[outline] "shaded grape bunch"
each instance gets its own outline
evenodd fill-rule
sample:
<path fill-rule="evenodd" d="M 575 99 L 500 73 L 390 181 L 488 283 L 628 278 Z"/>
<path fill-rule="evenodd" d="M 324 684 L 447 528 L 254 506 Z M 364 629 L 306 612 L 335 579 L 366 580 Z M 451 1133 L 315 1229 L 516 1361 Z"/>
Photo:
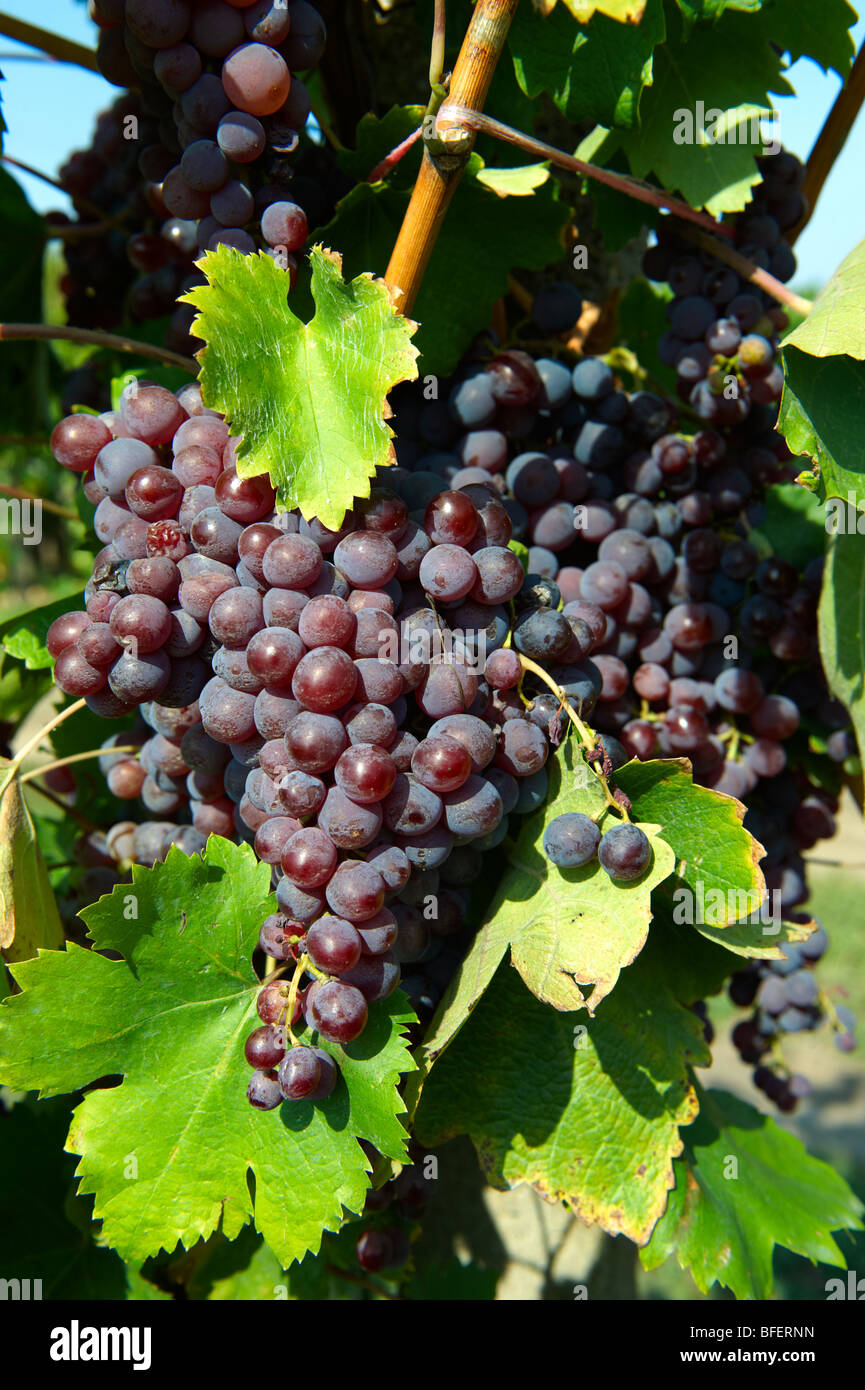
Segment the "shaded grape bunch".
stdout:
<path fill-rule="evenodd" d="M 753 1083 L 784 1113 L 794 1112 L 799 1101 L 810 1093 L 810 1084 L 805 1077 L 789 1071 L 780 1059 L 778 1048 L 785 1035 L 814 1031 L 827 1021 L 826 1003 L 813 969 L 828 949 L 829 941 L 825 929 L 818 923 L 817 928 L 805 941 L 794 943 L 782 942 L 780 958 L 753 961 L 732 976 L 728 988 L 730 1000 L 740 1007 L 753 1009 L 750 1016 L 733 1026 L 732 1039 L 744 1063 L 754 1066 Z M 843 1006 L 830 1010 L 835 1045 L 842 1052 L 853 1051 L 855 1020 L 851 1012 Z"/>
<path fill-rule="evenodd" d="M 778 353 L 778 339 L 788 325 L 785 310 L 767 293 L 741 277 L 726 264 L 699 250 L 687 236 L 687 230 L 673 218 L 664 221 L 655 244 L 645 253 L 644 270 L 650 279 L 666 281 L 674 293 L 667 310 L 669 326 L 658 347 L 662 362 L 676 371 L 678 393 L 707 425 L 735 425 L 746 420 L 755 407 L 774 406 L 780 399 L 783 378 Z M 750 261 L 784 283 L 795 273 L 796 260 L 787 238 L 807 210 L 802 187 L 805 169 L 794 155 L 781 151 L 758 160 L 762 180 L 747 207 L 732 219 L 736 246 Z"/>

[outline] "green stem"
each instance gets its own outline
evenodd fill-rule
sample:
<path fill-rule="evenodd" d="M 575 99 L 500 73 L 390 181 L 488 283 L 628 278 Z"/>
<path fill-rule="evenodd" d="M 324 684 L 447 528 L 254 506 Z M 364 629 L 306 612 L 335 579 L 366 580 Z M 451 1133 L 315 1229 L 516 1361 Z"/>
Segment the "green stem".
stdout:
<path fill-rule="evenodd" d="M 560 702 L 561 707 L 565 710 L 578 733 L 585 749 L 589 753 L 594 752 L 598 745 L 598 741 L 592 730 L 585 724 L 573 708 L 561 687 L 556 684 L 544 669 L 528 657 L 520 654 L 519 659 L 524 669 L 530 671 L 543 681 Z M 593 762 L 587 763 L 601 784 L 609 808 L 614 810 L 628 822 L 630 818 L 627 809 L 616 800 L 602 771 L 597 768 Z"/>
<path fill-rule="evenodd" d="M 56 60 L 77 65 L 95 73 L 99 73 L 95 51 L 76 42 L 4 13 L 0 12 L 0 33 L 6 37 L 41 50 Z"/>
<path fill-rule="evenodd" d="M 63 710 L 39 730 L 23 747 L 3 770 L 7 774 L 0 787 L 0 796 L 16 776 L 19 767 L 30 753 L 35 750 L 47 735 L 73 714 L 86 707 L 86 700 L 81 698 Z"/>
<path fill-rule="evenodd" d="M 108 750 L 112 754 L 123 754 L 127 753 L 139 755 L 141 746 L 129 745 L 125 746 L 113 747 L 109 750 L 101 749 L 90 750 L 58 759 L 32 769 L 19 778 L 19 782 L 22 786 L 50 771 L 83 761 L 103 756 Z"/>
<path fill-rule="evenodd" d="M 87 343 L 109 350 L 124 352 L 157 360 L 179 367 L 194 377 L 198 374 L 198 364 L 192 359 L 159 346 L 111 333 L 62 325 L 23 323 L 2 323 L 0 327 L 0 341 L 43 340 L 64 340 Z"/>

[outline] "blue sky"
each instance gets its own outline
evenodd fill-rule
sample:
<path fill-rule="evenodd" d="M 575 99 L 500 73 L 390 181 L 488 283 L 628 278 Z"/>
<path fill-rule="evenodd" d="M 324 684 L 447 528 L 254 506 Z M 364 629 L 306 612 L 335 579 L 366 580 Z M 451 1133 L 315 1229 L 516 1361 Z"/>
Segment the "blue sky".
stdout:
<path fill-rule="evenodd" d="M 95 114 L 112 100 L 113 89 L 99 76 L 69 65 L 19 60 L 9 55 L 33 52 L 0 36 L 0 67 L 4 73 L 3 102 L 8 131 L 5 152 L 53 175 L 72 149 L 88 146 Z M 865 234 L 865 114 L 863 110 L 825 186 L 815 214 L 796 246 L 799 269 L 794 285 L 819 286 Z M 801 60 L 788 71 L 797 96 L 777 99 L 782 142 L 801 157 L 806 157 L 841 84 L 836 74 L 826 74 L 810 60 Z M 70 0 L 4 0 L 5 12 L 93 46 L 95 29 L 87 17 L 85 4 Z M 64 206 L 63 196 L 43 183 L 18 173 L 34 206 L 43 209 Z M 865 34 L 865 17 L 853 30 L 857 50 Z"/>

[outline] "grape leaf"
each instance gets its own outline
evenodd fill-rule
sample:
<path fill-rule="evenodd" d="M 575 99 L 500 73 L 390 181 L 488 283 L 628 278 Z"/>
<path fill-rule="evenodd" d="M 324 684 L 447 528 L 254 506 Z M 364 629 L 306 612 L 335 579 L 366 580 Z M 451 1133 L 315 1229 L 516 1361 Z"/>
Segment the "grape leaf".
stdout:
<path fill-rule="evenodd" d="M 834 69 L 843 81 L 846 77 L 855 55 L 855 43 L 849 31 L 857 22 L 857 12 L 844 0 L 796 0 L 796 4 L 786 4 L 779 0 L 767 7 L 771 12 L 774 40 L 780 48 L 788 52 L 793 62 L 804 56 L 812 58 L 826 71 Z"/>
<path fill-rule="evenodd" d="M 47 669 L 53 667 L 53 660 L 45 644 L 48 629 L 56 618 L 72 611 L 84 610 L 84 591 L 74 590 L 66 596 L 8 619 L 0 627 L 0 640 L 4 649 L 10 656 L 23 661 L 28 670 Z"/>
<path fill-rule="evenodd" d="M 744 143 L 742 123 L 771 109 L 769 94 L 788 95 L 793 90 L 781 73 L 780 58 L 771 45 L 774 37 L 770 18 L 762 12 L 749 15 L 726 12 L 715 24 L 696 24 L 685 42 L 679 19 L 670 23 L 667 42 L 656 49 L 654 57 L 654 83 L 643 92 L 640 131 L 618 131 L 619 143 L 627 154 L 633 174 L 646 178 L 652 174 L 664 188 L 681 194 L 694 208 L 705 207 L 714 215 L 743 208 L 751 188 L 760 179 L 754 158 L 763 145 Z M 716 119 L 725 142 L 696 143 L 701 124 L 696 115 L 701 109 L 705 114 L 704 128 L 713 128 Z M 692 114 L 694 143 L 677 143 L 678 133 L 687 133 L 681 113 Z"/>
<path fill-rule="evenodd" d="M 447 375 L 455 368 L 468 345 L 488 325 L 492 306 L 508 289 L 508 274 L 516 267 L 538 271 L 562 257 L 561 235 L 569 213 L 558 199 L 557 183 L 547 176 L 531 196 L 500 196 L 515 183 L 521 192 L 527 179 L 537 180 L 537 164 L 522 169 L 488 170 L 478 154 L 471 155 L 435 245 L 412 313 L 420 324 L 415 341 L 421 353 L 424 374 Z M 346 275 L 357 274 L 365 269 L 383 275 L 409 199 L 409 189 L 390 182 L 358 185 L 341 201 L 332 220 L 315 235 L 343 254 Z M 495 190 L 480 180 L 483 173 L 497 185 Z"/>
<path fill-rule="evenodd" d="M 765 517 L 760 527 L 760 534 L 768 539 L 773 553 L 782 555 L 801 572 L 810 562 L 823 554 L 826 540 L 826 519 L 824 510 L 812 492 L 796 483 L 770 485 L 765 494 Z"/>
<path fill-rule="evenodd" d="M 635 820 L 661 823 L 665 838 L 676 854 L 676 875 L 696 895 L 719 891 L 727 895 L 726 921 L 713 916 L 713 920 L 721 927 L 756 909 L 763 900 L 766 884 L 758 863 L 766 851 L 743 826 L 744 806 L 736 799 L 694 784 L 687 759 L 663 759 L 642 763 L 634 760 L 616 772 L 615 783 L 630 797 Z"/>
<path fill-rule="evenodd" d="M 259 985 L 250 962 L 262 918 L 269 909 L 269 868 L 256 862 L 251 848 L 211 836 L 203 859 L 171 850 L 164 864 L 133 871 L 133 880 L 81 913 L 98 949 L 121 953 L 122 961 L 70 945 L 65 953 L 47 952 L 13 971 L 22 991 L 0 1009 L 2 1076 L 10 1085 L 56 1094 L 108 1075 L 122 1074 L 122 1085 L 90 1092 L 76 1110 L 66 1147 L 80 1155 L 81 1192 L 93 1193 L 105 1237 L 126 1259 L 135 1260 L 209 1236 L 218 1226 L 232 1240 L 253 1214 L 259 1231 L 284 1265 L 318 1247 L 323 1230 L 339 1226 L 344 1208 L 358 1211 L 364 1199 L 369 1163 L 357 1140 L 365 1139 L 387 1156 L 402 1159 L 407 1136 L 397 1117 L 403 1106 L 395 1088 L 400 1073 L 413 1067 L 401 1031 L 413 1018 L 400 994 L 372 1008 L 364 1034 L 346 1049 L 322 1042 L 338 1059 L 343 1078 L 334 1094 L 320 1105 L 286 1105 L 264 1114 L 252 1111 L 244 1095 L 249 1073 L 243 1054 L 244 1038 L 258 1022 L 255 1004 Z"/>
<path fill-rule="evenodd" d="M 599 783 L 576 750 L 574 739 L 570 739 L 548 764 L 549 788 L 547 803 L 533 815 L 525 817 L 508 868 L 465 957 L 451 981 L 415 1054 L 417 1069 L 406 1081 L 405 1100 L 410 1115 L 433 1065 L 475 1009 L 510 946 L 512 961 L 533 993 L 559 1010 L 594 1010 L 615 985 L 622 967 L 632 961 L 645 944 L 651 919 L 652 889 L 674 870 L 674 856 L 655 826 L 643 824 L 653 843 L 654 862 L 647 876 L 632 884 L 614 883 L 597 864 L 578 870 L 559 870 L 539 849 L 545 825 L 557 815 L 572 809 L 595 815 L 605 804 Z M 586 999 L 576 981 L 596 986 Z M 627 898 L 628 914 L 619 916 Z"/>
<path fill-rule="evenodd" d="M 564 1200 L 582 1220 L 644 1244 L 664 1208 L 673 1179 L 672 1158 L 681 1151 L 680 1124 L 687 1124 L 696 1113 L 696 1096 L 688 1078 L 688 1064 L 709 1061 L 698 1017 L 671 997 L 662 974 L 645 969 L 642 958 L 623 971 L 616 990 L 594 1018 L 554 1011 L 537 1001 L 513 972 L 503 965 L 478 1005 L 476 1013 L 428 1077 L 416 1116 L 415 1132 L 420 1142 L 432 1147 L 460 1133 L 470 1134 L 490 1185 L 503 1190 L 527 1182 L 549 1200 Z"/>
<path fill-rule="evenodd" d="M 861 459 L 861 422 L 865 399 L 865 334 L 862 323 L 865 300 L 865 240 L 851 251 L 817 297 L 810 313 L 781 343 L 785 377 L 778 427 L 794 454 L 806 454 L 820 466 L 820 498 L 850 498 L 856 506 L 865 507 L 865 471 Z"/>
<path fill-rule="evenodd" d="M 75 1161 L 62 1150 L 70 1116 L 70 1105 L 59 1100 L 36 1103 L 29 1101 L 16 1104 L 7 1115 L 0 1112 L 0 1227 L 3 1233 L 3 1276 L 31 1280 L 31 1299 L 120 1299 L 125 1296 L 126 1272 L 118 1255 L 94 1242 L 98 1232 L 89 1219 L 90 1202 L 73 1195 Z M 32 1281 L 41 1281 L 41 1292 L 36 1292 Z"/>
<path fill-rule="evenodd" d="M 860 754 L 865 757 L 865 649 L 863 645 L 865 630 L 865 550 L 860 537 L 855 531 L 848 534 L 840 533 L 829 538 L 825 571 L 818 613 L 818 635 L 823 666 L 830 691 L 848 708 L 856 733 Z"/>
<path fill-rule="evenodd" d="M 22 961 L 35 956 L 38 948 L 57 949 L 63 944 L 64 934 L 45 864 L 29 811 L 23 797 L 18 779 L 14 775 L 0 794 L 0 944 L 7 962 Z M 10 764 L 0 759 L 0 785 Z"/>
<path fill-rule="evenodd" d="M 543 92 L 548 92 L 561 112 L 574 124 L 589 119 L 602 124 L 632 128 L 638 123 L 640 98 L 644 87 L 652 82 L 652 50 L 664 39 L 665 26 L 662 0 L 649 0 L 640 25 L 626 27 L 598 11 L 586 26 L 575 26 L 572 16 L 560 5 L 545 17 L 531 6 L 518 6 L 507 38 L 519 86 L 529 98 L 535 99 Z"/>
<path fill-rule="evenodd" d="M 731 1289 L 736 1298 L 769 1299 L 773 1289 L 772 1260 L 776 1244 L 813 1260 L 844 1268 L 846 1262 L 831 1233 L 840 1229 L 861 1229 L 862 1205 L 834 1169 L 807 1153 L 800 1141 L 744 1102 L 727 1093 L 715 1090 L 700 1094 L 700 1115 L 684 1135 L 685 1153 L 674 1163 L 676 1183 L 665 1212 L 640 1258 L 647 1269 L 655 1269 L 674 1252 L 681 1267 L 688 1268 L 703 1294 L 715 1281 Z"/>
<path fill-rule="evenodd" d="M 365 181 L 385 155 L 398 146 L 421 125 L 425 110 L 422 105 L 392 106 L 381 118 L 369 112 L 359 121 L 355 134 L 355 150 L 342 149 L 337 156 L 339 166 L 357 182 Z M 423 146 L 419 141 L 414 150 L 400 159 L 386 175 L 389 184 L 403 185 L 411 189 L 417 174 Z"/>
<path fill-rule="evenodd" d="M 336 530 L 355 496 L 368 496 L 375 468 L 393 462 L 392 431 L 384 419 L 386 394 L 399 382 L 417 377 L 417 350 L 409 341 L 416 325 L 395 311 L 387 287 L 365 271 L 348 283 L 342 279 L 340 257 L 315 245 L 310 253 L 311 289 L 317 312 L 307 324 L 297 317 L 288 304 L 286 274 L 267 254 L 244 255 L 224 245 L 198 263 L 209 278 L 206 285 L 195 287 L 183 298 L 199 310 L 191 330 L 207 343 L 200 352 L 202 393 L 210 406 L 223 412 L 242 442 L 238 446 L 238 473 L 245 478 L 268 472 L 282 508 L 299 508 L 306 519 L 316 518 Z"/>
<path fill-rule="evenodd" d="M 171 1301 L 171 1295 L 159 1288 L 144 1277 L 140 1271 L 131 1266 L 127 1266 L 126 1273 L 126 1279 L 127 1283 L 125 1297 L 127 1301 Z"/>
<path fill-rule="evenodd" d="M 638 24 L 641 20 L 648 0 L 560 0 L 579 23 L 584 24 L 597 14 L 607 16 L 621 23 Z"/>
<path fill-rule="evenodd" d="M 645 943 L 651 919 L 651 893 L 675 868 L 674 856 L 656 824 L 641 816 L 641 827 L 652 843 L 653 862 L 641 878 L 628 884 L 610 879 L 596 859 L 580 869 L 561 869 L 550 862 L 540 847 L 544 829 L 556 816 L 575 810 L 595 815 L 604 804 L 599 784 L 571 737 L 548 765 L 549 787 L 547 803 L 524 822 L 510 858 L 510 866 L 487 912 L 491 939 L 510 942 L 512 961 L 535 996 L 561 1010 L 587 1009 L 591 1015 L 613 988 L 623 967 L 635 958 Z M 586 998 L 578 985 L 594 985 Z M 614 821 L 602 821 L 601 830 L 607 830 Z"/>
<path fill-rule="evenodd" d="M 819 466 L 818 495 L 822 501 L 838 497 L 855 508 L 865 509 L 865 465 L 861 452 L 861 422 L 865 408 L 865 363 L 851 355 L 815 356 L 807 354 L 785 340 L 783 351 L 785 378 L 778 425 L 793 455 L 806 454 Z M 826 524 L 829 531 L 848 524 L 844 509 L 826 507 Z"/>

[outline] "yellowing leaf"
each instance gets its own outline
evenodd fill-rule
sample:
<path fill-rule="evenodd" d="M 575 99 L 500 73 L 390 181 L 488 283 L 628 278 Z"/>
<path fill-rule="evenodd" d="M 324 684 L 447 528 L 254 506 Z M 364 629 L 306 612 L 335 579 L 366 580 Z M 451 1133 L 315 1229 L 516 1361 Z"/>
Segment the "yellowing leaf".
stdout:
<path fill-rule="evenodd" d="M 642 18 L 646 5 L 646 0 L 562 0 L 562 2 L 579 23 L 586 23 L 594 14 L 599 13 L 619 22 L 637 24 Z"/>
<path fill-rule="evenodd" d="M 0 947 L 9 961 L 21 961 L 36 956 L 38 948 L 60 949 L 65 939 L 54 896 L 29 812 L 23 798 L 17 778 L 13 778 L 0 797 Z"/>
<path fill-rule="evenodd" d="M 417 325 L 395 312 L 386 284 L 362 273 L 349 283 L 342 280 L 340 258 L 316 245 L 310 254 L 311 290 L 317 311 L 307 324 L 290 309 L 287 274 L 266 254 L 245 255 L 223 246 L 199 262 L 209 280 L 184 297 L 199 310 L 192 330 L 207 343 L 200 353 L 202 393 L 208 405 L 224 413 L 234 434 L 243 437 L 238 449 L 238 472 L 244 478 L 269 473 L 281 509 L 299 508 L 306 519 L 316 517 L 335 530 L 356 497 L 368 496 L 375 468 L 394 462 L 392 431 L 385 422 L 386 396 L 396 383 L 417 377 L 416 350 L 410 340 Z"/>

